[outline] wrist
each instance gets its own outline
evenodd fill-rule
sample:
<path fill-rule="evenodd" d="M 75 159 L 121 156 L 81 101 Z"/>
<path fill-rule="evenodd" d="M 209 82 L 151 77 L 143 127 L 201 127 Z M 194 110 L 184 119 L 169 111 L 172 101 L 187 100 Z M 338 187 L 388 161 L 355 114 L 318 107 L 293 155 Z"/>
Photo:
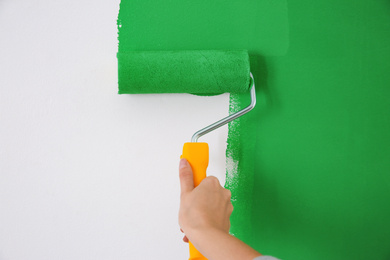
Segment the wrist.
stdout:
<path fill-rule="evenodd" d="M 229 232 L 220 229 L 213 226 L 207 225 L 201 225 L 203 226 L 188 227 L 185 231 L 186 236 L 194 243 L 198 244 L 198 240 L 199 242 L 207 240 L 211 237 L 219 236 L 230 236 Z"/>
<path fill-rule="evenodd" d="M 209 227 L 203 226 L 201 227 L 193 228 L 189 230 L 188 235 L 186 234 L 189 240 L 195 247 L 199 251 L 205 256 L 209 259 L 213 259 L 208 253 L 211 251 L 215 252 L 215 250 L 218 245 L 219 241 L 225 241 L 230 238 L 231 235 L 227 232 L 214 227 Z"/>
<path fill-rule="evenodd" d="M 240 240 L 223 230 L 213 227 L 206 228 L 205 226 L 201 228 L 196 228 L 190 231 L 187 236 L 193 245 L 206 257 L 211 260 L 215 259 L 234 260 L 238 259 L 247 260 L 251 260 L 258 256 L 262 255 L 244 243 Z"/>

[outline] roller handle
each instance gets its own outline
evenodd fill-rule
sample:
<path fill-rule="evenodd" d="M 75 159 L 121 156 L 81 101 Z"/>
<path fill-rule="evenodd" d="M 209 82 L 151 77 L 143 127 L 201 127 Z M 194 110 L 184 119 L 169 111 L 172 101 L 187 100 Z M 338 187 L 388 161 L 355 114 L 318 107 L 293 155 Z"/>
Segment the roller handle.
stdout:
<path fill-rule="evenodd" d="M 194 187 L 198 186 L 203 179 L 206 178 L 206 170 L 208 166 L 209 158 L 209 148 L 207 143 L 198 142 L 198 143 L 192 142 L 188 143 L 185 143 L 183 149 L 183 153 L 181 157 L 187 159 L 192 168 L 193 173 L 194 177 Z M 207 260 L 194 246 L 190 241 L 189 244 L 189 248 L 190 256 L 189 260 Z"/>

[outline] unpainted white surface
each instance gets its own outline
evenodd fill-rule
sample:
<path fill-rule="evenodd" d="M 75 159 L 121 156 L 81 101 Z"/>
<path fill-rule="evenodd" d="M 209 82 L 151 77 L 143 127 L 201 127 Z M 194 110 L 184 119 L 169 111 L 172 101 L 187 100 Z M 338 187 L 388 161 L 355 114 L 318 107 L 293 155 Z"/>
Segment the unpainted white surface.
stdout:
<path fill-rule="evenodd" d="M 199 97 L 186 94 L 156 95 L 117 95 L 117 37 L 116 20 L 120 1 L 74 1 L 56 0 L 27 1 L 1 0 L 0 5 L 0 260 L 106 259 L 187 259 L 187 246 L 183 243 L 177 220 L 179 197 L 179 185 L 177 167 L 183 143 L 190 140 L 191 135 L 200 128 L 227 115 L 228 111 L 228 95 L 213 97 Z M 201 139 L 210 143 L 211 148 L 209 173 L 218 176 L 224 183 L 227 126 Z"/>

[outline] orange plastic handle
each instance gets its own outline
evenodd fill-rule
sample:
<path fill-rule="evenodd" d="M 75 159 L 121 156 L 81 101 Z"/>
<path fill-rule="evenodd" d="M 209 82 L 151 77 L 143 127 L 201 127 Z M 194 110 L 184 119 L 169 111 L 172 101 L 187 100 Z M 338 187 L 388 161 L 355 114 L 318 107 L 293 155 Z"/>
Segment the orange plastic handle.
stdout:
<path fill-rule="evenodd" d="M 194 177 L 194 183 L 195 187 L 198 186 L 203 179 L 206 178 L 206 170 L 208 166 L 209 160 L 209 148 L 207 143 L 185 143 L 183 148 L 183 152 L 181 158 L 185 158 L 191 165 Z M 190 241 L 189 246 L 190 256 L 189 260 L 207 260 L 193 245 Z"/>

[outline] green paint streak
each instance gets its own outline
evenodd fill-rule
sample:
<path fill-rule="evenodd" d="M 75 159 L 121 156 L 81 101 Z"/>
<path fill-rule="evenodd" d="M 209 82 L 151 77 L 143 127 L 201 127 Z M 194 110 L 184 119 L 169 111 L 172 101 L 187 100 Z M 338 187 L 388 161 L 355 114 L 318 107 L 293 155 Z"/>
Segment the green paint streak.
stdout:
<path fill-rule="evenodd" d="M 256 246 L 254 242 L 255 240 L 254 226 L 258 224 L 256 220 L 252 221 L 253 203 L 252 196 L 256 188 L 255 183 L 255 162 L 258 158 L 256 156 L 256 133 L 258 118 L 262 117 L 261 111 L 263 111 L 265 101 L 263 97 L 257 94 L 257 104 L 254 110 L 244 116 L 237 119 L 229 124 L 228 144 L 226 153 L 227 159 L 227 175 L 225 187 L 231 190 L 234 209 L 231 219 L 232 226 L 230 232 L 252 246 Z M 267 71 L 262 57 L 253 54 L 250 58 L 251 62 L 251 69 L 254 75 L 257 93 L 266 92 L 266 79 Z M 230 101 L 229 114 L 233 113 L 241 109 L 250 103 L 250 96 L 248 92 L 247 94 L 230 94 Z"/>
<path fill-rule="evenodd" d="M 264 254 L 270 254 L 285 259 L 389 259 L 390 253 L 390 118 L 390 7 L 389 1 L 349 0 L 344 1 L 326 0 L 313 1 L 301 0 L 288 2 L 279 0 L 207 1 L 172 0 L 168 1 L 122 0 L 118 22 L 121 26 L 119 50 L 248 49 L 251 55 L 251 66 L 256 80 L 258 104 L 255 110 L 229 126 L 227 187 L 232 188 L 235 210 L 232 216 L 232 232 Z M 249 94 L 231 95 L 231 112 L 249 103 Z"/>

